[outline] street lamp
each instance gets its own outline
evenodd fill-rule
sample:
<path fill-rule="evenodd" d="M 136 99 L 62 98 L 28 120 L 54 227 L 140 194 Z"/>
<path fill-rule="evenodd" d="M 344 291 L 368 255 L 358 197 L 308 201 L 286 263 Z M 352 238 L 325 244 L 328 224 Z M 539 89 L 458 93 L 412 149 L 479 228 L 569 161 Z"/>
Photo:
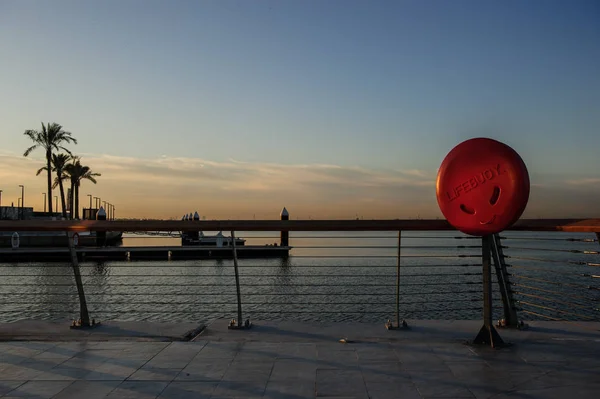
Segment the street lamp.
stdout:
<path fill-rule="evenodd" d="M 92 195 L 90 194 L 86 195 L 89 197 L 90 201 L 90 206 L 89 204 L 90 211 L 91 213 L 92 205 Z"/>
<path fill-rule="evenodd" d="M 98 202 L 99 198 L 97 197 L 93 197 L 95 201 L 95 206 L 97 210 L 98 208 Z"/>
<path fill-rule="evenodd" d="M 106 204 L 107 202 L 106 201 L 102 201 L 102 205 L 103 204 L 105 205 L 103 206 L 106 212 Z"/>
<path fill-rule="evenodd" d="M 21 187 L 22 194 L 21 197 L 21 220 L 25 219 L 24 218 L 24 185 L 19 185 L 19 187 Z"/>
<path fill-rule="evenodd" d="M 44 205 L 44 213 L 46 213 L 46 193 L 44 193 L 46 192 L 42 193 L 44 197 L 43 203 Z"/>

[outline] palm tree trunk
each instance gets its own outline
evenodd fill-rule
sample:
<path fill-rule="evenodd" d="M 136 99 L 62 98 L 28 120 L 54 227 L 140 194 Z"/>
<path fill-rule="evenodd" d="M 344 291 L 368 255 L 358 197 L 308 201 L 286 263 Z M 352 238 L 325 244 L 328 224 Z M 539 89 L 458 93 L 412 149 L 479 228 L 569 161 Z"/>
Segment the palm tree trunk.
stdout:
<path fill-rule="evenodd" d="M 80 184 L 78 183 L 76 183 L 75 188 L 75 218 L 78 219 L 79 219 L 79 188 Z"/>
<path fill-rule="evenodd" d="M 52 153 L 51 149 L 46 150 L 47 170 L 47 184 L 48 192 L 47 190 L 48 208 L 50 214 L 54 213 L 53 212 L 52 203 L 52 178 L 51 163 Z"/>
<path fill-rule="evenodd" d="M 71 189 L 69 199 L 70 219 L 74 219 L 74 196 L 75 184 L 73 180 L 71 180 Z"/>
<path fill-rule="evenodd" d="M 59 180 L 59 185 L 61 201 L 62 209 L 62 214 L 65 219 L 67 218 L 66 209 L 66 203 L 64 191 L 64 188 L 62 180 Z"/>

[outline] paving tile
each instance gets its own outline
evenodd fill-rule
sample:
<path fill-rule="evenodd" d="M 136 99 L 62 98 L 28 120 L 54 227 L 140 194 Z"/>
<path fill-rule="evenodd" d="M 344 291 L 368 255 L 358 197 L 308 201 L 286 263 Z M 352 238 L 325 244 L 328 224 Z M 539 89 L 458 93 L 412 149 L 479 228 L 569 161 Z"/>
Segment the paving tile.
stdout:
<path fill-rule="evenodd" d="M 499 396 L 494 396 L 494 399 L 507 399 L 512 398 L 535 399 L 562 399 L 566 398 L 589 399 L 596 399 L 600 390 L 600 384 L 589 384 L 584 386 L 579 386 L 557 387 L 532 390 L 515 390 L 508 393 L 497 395 Z"/>
<path fill-rule="evenodd" d="M 368 361 L 394 361 L 398 362 L 400 360 L 396 353 L 390 345 L 386 343 L 376 343 L 378 344 L 356 345 L 356 351 L 359 362 Z"/>
<path fill-rule="evenodd" d="M 68 386 L 52 399 L 103 399 L 121 383 L 120 381 L 75 381 L 70 385 Z"/>
<path fill-rule="evenodd" d="M 186 399 L 190 398 L 201 399 L 208 399 L 212 397 L 213 393 L 219 382 L 197 382 L 177 381 L 175 382 L 171 382 L 164 391 L 160 394 L 159 398 L 164 399 Z"/>
<path fill-rule="evenodd" d="M 316 393 L 318 397 L 325 396 L 350 396 L 362 398 L 368 398 L 366 386 L 360 371 L 333 369 L 318 369 L 316 375 Z"/>
<path fill-rule="evenodd" d="M 298 359 L 313 360 L 317 358 L 317 345 L 313 343 L 282 343 L 279 348 L 278 359 L 288 359 L 286 358 Z"/>
<path fill-rule="evenodd" d="M 14 365 L 5 365 L 0 368 L 0 381 L 31 380 L 38 376 L 44 372 L 44 370 L 48 370 L 52 368 L 34 363 L 29 362 L 27 363 L 22 363 Z"/>
<path fill-rule="evenodd" d="M 315 378 L 311 380 L 269 380 L 265 390 L 264 396 L 265 398 L 298 399 L 311 399 L 315 397 Z"/>
<path fill-rule="evenodd" d="M 39 399 L 51 398 L 63 390 L 73 382 L 68 381 L 29 381 L 10 392 L 6 396 L 13 397 L 29 397 Z"/>
<path fill-rule="evenodd" d="M 142 368 L 135 371 L 130 377 L 129 375 L 128 380 L 135 381 L 145 380 L 146 381 L 173 381 L 178 375 L 181 371 L 180 369 L 148 368 Z"/>
<path fill-rule="evenodd" d="M 4 395 L 11 391 L 12 391 L 27 382 L 25 381 L 0 381 L 0 396 Z"/>
<path fill-rule="evenodd" d="M 410 374 L 402 367 L 401 363 L 396 361 L 397 362 L 379 362 L 361 363 L 360 368 L 363 378 L 365 382 L 397 383 L 410 382 Z"/>
<path fill-rule="evenodd" d="M 412 382 L 408 381 L 403 382 L 379 382 L 371 383 L 367 382 L 367 390 L 370 399 L 395 399 L 399 398 L 406 399 L 420 399 L 422 398 L 419 392 Z"/>
<path fill-rule="evenodd" d="M 202 361 L 194 360 L 178 374 L 175 380 L 178 381 L 220 381 L 225 374 L 230 364 L 230 360 L 208 361 Z"/>
<path fill-rule="evenodd" d="M 112 362 L 106 362 L 101 365 L 93 370 L 84 377 L 86 381 L 87 380 L 93 381 L 94 380 L 120 381 L 124 380 L 137 371 L 137 368 L 134 368 L 111 363 Z"/>
<path fill-rule="evenodd" d="M 221 397 L 242 397 L 263 396 L 268 381 L 232 381 L 222 380 L 217 386 L 214 392 L 214 396 Z"/>
<path fill-rule="evenodd" d="M 480 360 L 478 354 L 469 346 L 462 344 L 449 343 L 445 344 L 431 344 L 430 346 L 434 354 L 438 357 L 443 361 L 459 362 L 476 361 Z"/>
<path fill-rule="evenodd" d="M 237 354 L 244 344 L 236 342 L 210 342 L 201 348 L 196 357 L 197 358 L 220 359 L 233 359 Z"/>
<path fill-rule="evenodd" d="M 148 367 L 157 368 L 184 368 L 190 361 L 196 357 L 203 347 L 199 345 L 189 345 L 189 343 L 173 342 L 161 351 L 146 364 Z"/>
<path fill-rule="evenodd" d="M 426 398 L 429 397 L 473 398 L 474 396 L 469 390 L 464 382 L 457 380 L 455 376 L 449 371 L 410 371 L 411 379 L 421 395 Z"/>
<path fill-rule="evenodd" d="M 274 362 L 269 381 L 280 381 L 291 380 L 312 381 L 313 385 L 316 378 L 317 362 L 310 362 L 292 359 L 280 359 Z"/>
<path fill-rule="evenodd" d="M 155 398 L 161 394 L 167 386 L 168 382 L 133 381 L 124 381 L 115 388 L 107 397 L 107 399 L 144 399 Z"/>
<path fill-rule="evenodd" d="M 223 379 L 231 381 L 238 381 L 267 380 L 269 377 L 273 368 L 274 361 L 252 362 L 239 362 L 236 357 L 232 363 L 229 366 L 223 378 Z"/>

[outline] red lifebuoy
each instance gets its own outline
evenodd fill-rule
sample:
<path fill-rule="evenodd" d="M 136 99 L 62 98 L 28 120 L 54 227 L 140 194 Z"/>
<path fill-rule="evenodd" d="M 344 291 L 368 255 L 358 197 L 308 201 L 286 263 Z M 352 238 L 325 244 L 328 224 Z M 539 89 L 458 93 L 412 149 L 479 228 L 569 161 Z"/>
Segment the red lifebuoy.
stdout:
<path fill-rule="evenodd" d="M 438 172 L 436 188 L 437 201 L 441 211 L 450 224 L 466 234 L 480 236 L 497 233 L 509 227 L 516 222 L 525 210 L 529 198 L 530 184 L 528 172 L 524 161 L 512 148 L 500 142 L 487 138 L 475 138 L 463 142 L 452 149 L 444 159 Z"/>

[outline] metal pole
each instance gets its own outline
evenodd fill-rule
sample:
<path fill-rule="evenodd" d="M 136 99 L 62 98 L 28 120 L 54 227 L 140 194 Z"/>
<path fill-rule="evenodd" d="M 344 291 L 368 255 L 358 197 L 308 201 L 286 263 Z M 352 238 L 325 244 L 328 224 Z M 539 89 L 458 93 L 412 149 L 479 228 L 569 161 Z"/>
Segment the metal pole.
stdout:
<path fill-rule="evenodd" d="M 475 344 L 489 344 L 492 348 L 503 346 L 504 342 L 495 329 L 492 322 L 492 290 L 491 267 L 491 247 L 492 235 L 487 235 L 482 238 L 482 261 L 483 283 L 483 311 L 484 325 L 483 325 L 474 341 Z"/>
<path fill-rule="evenodd" d="M 499 326 L 510 327 L 518 327 L 519 324 L 514 304 L 514 300 L 510 288 L 509 289 L 510 284 L 501 243 L 500 234 L 494 234 L 491 243 L 491 251 L 496 273 L 498 283 L 503 305 L 504 315 L 504 319 Z"/>
<path fill-rule="evenodd" d="M 399 327 L 400 325 L 400 283 L 401 261 L 401 231 L 399 231 L 398 234 L 397 257 L 397 268 L 396 291 L 396 326 Z"/>
<path fill-rule="evenodd" d="M 385 326 L 388 329 L 394 329 L 407 328 L 408 326 L 405 320 L 400 321 L 400 286 L 401 264 L 401 237 L 402 231 L 398 231 L 397 250 L 397 263 L 396 267 L 397 271 L 396 286 L 396 325 L 394 325 L 389 319 Z"/>
<path fill-rule="evenodd" d="M 242 320 L 242 312 L 241 295 L 239 277 L 238 262 L 236 245 L 235 232 L 231 230 L 231 236 L 233 252 L 233 256 L 235 277 L 236 284 L 237 302 L 237 314 L 238 316 L 237 323 L 233 324 L 234 323 L 230 324 L 229 328 L 239 329 L 244 328 L 249 328 L 251 324 L 244 324 Z"/>
<path fill-rule="evenodd" d="M 89 207 L 90 211 L 89 210 L 90 214 L 90 218 L 91 217 L 92 201 L 92 195 L 88 194 L 87 196 L 89 197 L 90 201 Z"/>
<path fill-rule="evenodd" d="M 55 200 L 55 209 L 57 212 L 58 208 L 58 196 L 54 196 Z"/>
<path fill-rule="evenodd" d="M 90 323 L 89 314 L 82 281 L 76 252 L 74 247 L 73 240 L 73 233 L 66 232 L 72 265 L 78 293 L 80 304 L 80 323 L 74 323 L 73 327 L 89 327 Z"/>
<path fill-rule="evenodd" d="M 47 196 L 46 193 L 43 193 L 44 198 L 43 202 L 44 200 L 43 204 L 44 202 L 44 213 L 46 213 L 46 200 Z"/>

